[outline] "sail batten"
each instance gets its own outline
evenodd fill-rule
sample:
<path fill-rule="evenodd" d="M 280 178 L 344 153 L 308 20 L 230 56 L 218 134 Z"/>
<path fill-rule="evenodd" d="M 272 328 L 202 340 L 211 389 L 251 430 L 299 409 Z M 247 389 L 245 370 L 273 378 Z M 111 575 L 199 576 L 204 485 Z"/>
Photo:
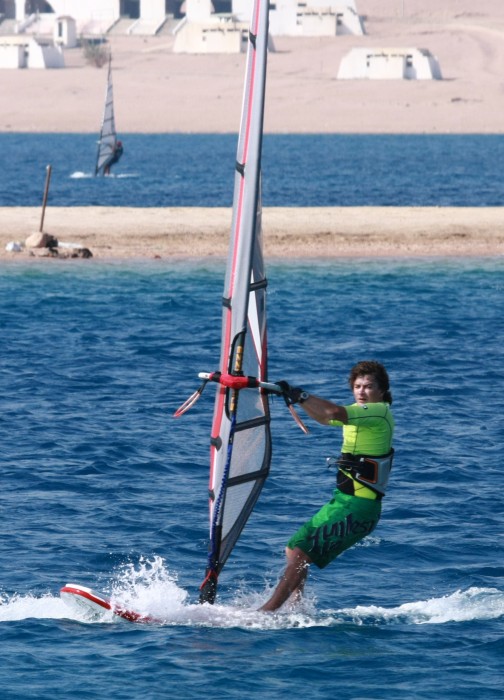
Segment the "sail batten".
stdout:
<path fill-rule="evenodd" d="M 252 376 L 263 382 L 267 381 L 266 281 L 262 252 L 260 174 L 268 32 L 269 0 L 255 0 L 250 31 L 240 129 L 236 158 L 232 224 L 222 303 L 221 352 L 219 370 L 223 375 Z M 240 388 L 218 384 L 211 435 L 209 494 L 210 541 L 206 577 L 201 588 L 201 602 L 214 602 L 218 576 L 235 545 L 256 503 L 268 474 L 271 458 L 270 413 L 267 393 L 262 388 Z"/>

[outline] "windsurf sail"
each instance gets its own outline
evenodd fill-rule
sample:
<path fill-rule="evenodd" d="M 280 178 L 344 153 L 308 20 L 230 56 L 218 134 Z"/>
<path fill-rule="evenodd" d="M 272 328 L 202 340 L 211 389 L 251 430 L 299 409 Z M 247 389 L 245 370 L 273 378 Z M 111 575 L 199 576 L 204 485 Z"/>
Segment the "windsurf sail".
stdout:
<path fill-rule="evenodd" d="M 269 0 L 255 0 L 249 34 L 244 92 L 235 171 L 232 224 L 223 296 L 220 366 L 218 371 L 198 374 L 204 383 L 175 413 L 176 418 L 186 412 L 198 399 L 209 381 L 218 382 L 211 433 L 209 495 L 209 550 L 205 577 L 200 589 L 200 602 L 215 603 L 218 577 L 253 510 L 269 472 L 272 452 L 270 426 L 269 393 L 283 395 L 283 388 L 278 384 L 267 381 L 266 281 L 262 247 L 261 160 L 268 36 Z M 302 431 L 308 432 L 293 407 L 288 407 Z"/>
<path fill-rule="evenodd" d="M 218 576 L 232 551 L 256 503 L 269 472 L 271 456 L 270 413 L 269 407 L 267 373 L 266 282 L 263 261 L 261 219 L 261 158 L 268 36 L 269 0 L 255 0 L 249 34 L 241 121 L 237 152 L 231 232 L 222 305 L 221 349 L 219 371 L 201 375 L 204 379 L 203 385 L 174 415 L 179 416 L 194 404 L 208 380 L 218 381 L 211 434 L 209 493 L 209 547 L 206 574 L 200 590 L 200 602 L 215 602 Z"/>
<path fill-rule="evenodd" d="M 95 175 L 104 175 L 108 167 L 114 158 L 117 147 L 117 138 L 114 115 L 113 88 L 112 79 L 111 54 L 109 60 L 107 81 L 105 97 L 105 103 L 97 154 L 95 169 Z"/>
<path fill-rule="evenodd" d="M 200 602 L 215 602 L 218 576 L 235 545 L 256 503 L 269 472 L 271 457 L 270 414 L 268 393 L 260 386 L 242 391 L 233 386 L 233 378 L 252 376 L 263 382 L 267 382 L 266 281 L 263 261 L 261 219 L 261 159 L 268 38 L 269 0 L 255 0 L 249 33 L 241 122 L 237 151 L 230 244 L 224 286 L 219 381 L 229 375 L 229 381 L 218 384 L 211 435 L 209 498 L 210 539 L 206 574 L 200 593 Z"/>

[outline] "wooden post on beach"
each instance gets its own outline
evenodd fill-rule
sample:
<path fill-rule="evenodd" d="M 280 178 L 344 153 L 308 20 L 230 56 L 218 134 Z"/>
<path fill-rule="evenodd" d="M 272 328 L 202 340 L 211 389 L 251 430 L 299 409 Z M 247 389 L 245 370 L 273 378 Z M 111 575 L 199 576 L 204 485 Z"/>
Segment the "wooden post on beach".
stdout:
<path fill-rule="evenodd" d="M 51 176 L 51 169 L 52 171 L 51 165 L 46 165 L 46 177 L 44 193 L 41 219 L 40 223 L 39 232 L 43 232 L 43 226 L 49 188 Z"/>

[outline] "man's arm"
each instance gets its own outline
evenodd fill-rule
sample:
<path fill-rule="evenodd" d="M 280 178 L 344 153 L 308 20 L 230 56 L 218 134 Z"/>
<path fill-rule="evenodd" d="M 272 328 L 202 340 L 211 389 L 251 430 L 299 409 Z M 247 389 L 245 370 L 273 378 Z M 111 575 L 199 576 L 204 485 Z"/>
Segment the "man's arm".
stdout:
<path fill-rule="evenodd" d="M 317 396 L 310 394 L 300 405 L 311 418 L 324 425 L 328 424 L 330 420 L 336 420 L 346 424 L 348 420 L 347 412 L 344 406 L 341 406 Z"/>

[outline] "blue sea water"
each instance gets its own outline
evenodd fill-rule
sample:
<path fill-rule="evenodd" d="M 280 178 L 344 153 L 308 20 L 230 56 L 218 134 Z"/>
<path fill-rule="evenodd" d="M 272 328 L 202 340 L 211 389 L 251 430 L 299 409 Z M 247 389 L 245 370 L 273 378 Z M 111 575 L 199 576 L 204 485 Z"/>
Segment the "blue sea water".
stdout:
<path fill-rule="evenodd" d="M 263 201 L 265 206 L 501 206 L 504 199 L 502 164 L 504 160 L 504 135 L 276 135 L 266 134 L 263 145 Z M 96 135 L 0 133 L 0 206 L 41 206 L 47 165 L 53 167 L 48 202 L 51 206 L 131 206 L 136 207 L 231 206 L 237 136 L 233 134 L 121 134 L 126 152 L 109 178 L 93 178 L 96 150 Z"/>
<path fill-rule="evenodd" d="M 283 546 L 290 535 L 331 493 L 335 475 L 325 467 L 325 457 L 338 451 L 341 432 L 308 421 L 311 433 L 303 436 L 280 400 L 273 401 L 273 464 L 262 497 L 222 574 L 217 605 L 200 607 L 196 601 L 206 562 L 208 455 L 214 389 L 208 388 L 194 408 L 179 420 L 171 415 L 198 384 L 197 373 L 217 367 L 224 264 L 153 261 L 131 264 L 49 261 L 3 264 L 0 275 L 2 512 L 0 547 L 0 683 L 4 700 L 199 698 L 203 696 L 263 698 L 307 697 L 324 700 L 496 700 L 502 697 L 504 638 L 502 443 L 502 308 L 504 260 L 451 260 L 441 261 L 347 261 L 268 264 L 270 377 L 287 379 L 334 400 L 350 400 L 345 377 L 354 361 L 370 356 L 383 361 L 390 371 L 397 428 L 395 465 L 380 524 L 373 534 L 323 571 L 311 571 L 304 604 L 272 616 L 256 613 L 283 569 Z M 70 610 L 59 597 L 59 588 L 69 581 L 91 586 L 165 621 L 158 625 L 136 625 L 113 618 L 91 623 Z"/>

